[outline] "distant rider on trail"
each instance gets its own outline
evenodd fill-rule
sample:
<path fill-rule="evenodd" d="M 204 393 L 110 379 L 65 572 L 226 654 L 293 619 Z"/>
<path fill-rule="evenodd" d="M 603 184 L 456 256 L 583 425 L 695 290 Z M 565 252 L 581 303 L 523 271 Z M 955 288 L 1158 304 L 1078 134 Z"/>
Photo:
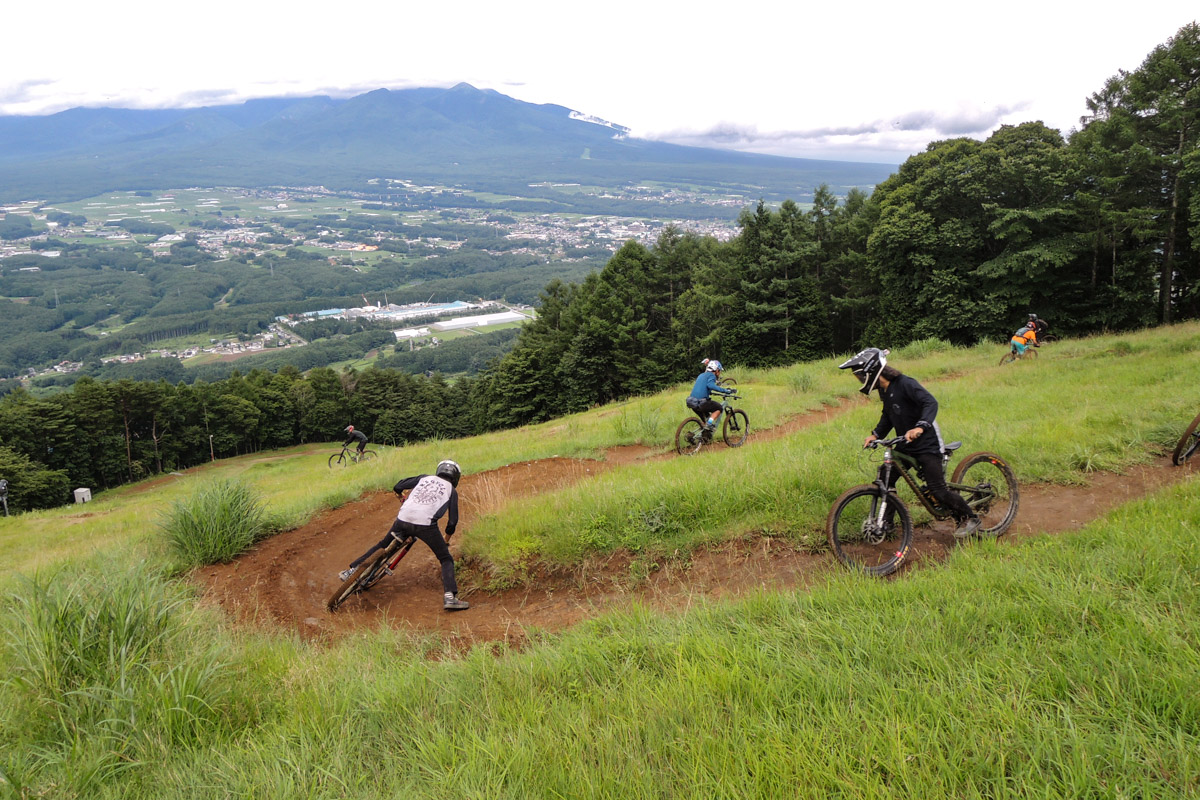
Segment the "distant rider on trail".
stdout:
<path fill-rule="evenodd" d="M 347 440 L 343 443 L 343 448 L 349 447 L 352 443 L 357 441 L 357 453 L 361 456 L 366 448 L 368 437 L 360 431 L 355 429 L 354 425 L 349 425 L 344 429 L 348 436 Z"/>
<path fill-rule="evenodd" d="M 1019 356 L 1023 356 L 1029 344 L 1036 347 L 1040 347 L 1037 341 L 1038 329 L 1036 325 L 1036 315 L 1031 314 L 1029 322 L 1013 334 L 1010 343 L 1013 351 Z"/>
<path fill-rule="evenodd" d="M 716 422 L 721 414 L 722 406 L 710 397 L 713 392 L 729 395 L 734 394 L 737 390 L 719 386 L 718 381 L 723 367 L 720 361 L 712 359 L 706 361 L 706 368 L 696 379 L 690 394 L 685 401 L 686 406 L 697 414 L 704 424 L 703 437 L 705 441 L 711 441 Z"/>

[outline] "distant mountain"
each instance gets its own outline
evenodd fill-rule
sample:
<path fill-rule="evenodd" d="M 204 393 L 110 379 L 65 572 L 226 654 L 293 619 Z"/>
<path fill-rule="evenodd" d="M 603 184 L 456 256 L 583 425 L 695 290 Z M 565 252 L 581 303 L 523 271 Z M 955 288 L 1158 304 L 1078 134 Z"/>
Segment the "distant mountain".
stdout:
<path fill-rule="evenodd" d="M 805 196 L 823 182 L 839 193 L 855 186 L 868 190 L 894 170 L 888 165 L 796 159 L 674 145 L 629 137 L 627 129 L 557 105 L 529 104 L 491 90 L 461 84 L 449 89 L 377 90 L 342 101 L 323 96 L 298 99 L 261 99 L 234 106 L 149 110 L 77 108 L 42 117 L 0 116 L 0 201 L 73 199 L 116 189 L 160 189 L 191 185 L 323 185 L 336 189 L 362 188 L 371 178 L 386 177 L 486 186 L 543 181 L 590 181 L 603 184 L 655 180 L 756 189 L 766 199 Z"/>

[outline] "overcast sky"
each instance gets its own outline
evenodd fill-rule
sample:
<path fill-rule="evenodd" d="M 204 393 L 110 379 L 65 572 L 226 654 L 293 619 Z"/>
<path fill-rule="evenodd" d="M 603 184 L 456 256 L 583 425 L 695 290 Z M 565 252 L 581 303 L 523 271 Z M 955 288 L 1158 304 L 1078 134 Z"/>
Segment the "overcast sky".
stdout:
<path fill-rule="evenodd" d="M 0 53 L 0 114 L 46 114 L 77 106 L 151 107 L 212 105 L 266 96 L 326 94 L 343 97 L 382 87 L 447 86 L 463 81 L 529 102 L 558 104 L 629 127 L 636 136 L 794 156 L 899 163 L 931 141 L 956 136 L 984 138 L 1000 124 L 1039 120 L 1067 134 L 1085 112 L 1085 99 L 1121 69 L 1135 70 L 1151 50 L 1200 17 L 1198 0 L 1151 0 L 1139 3 L 1010 0 L 1004 3 L 862 1 L 816 5 L 798 0 L 737 3 L 612 0 L 593 4 L 547 1 L 425 3 L 367 0 L 312 5 L 223 0 L 184 3 L 138 0 L 61 0 L 55 3 L 7 2 Z"/>

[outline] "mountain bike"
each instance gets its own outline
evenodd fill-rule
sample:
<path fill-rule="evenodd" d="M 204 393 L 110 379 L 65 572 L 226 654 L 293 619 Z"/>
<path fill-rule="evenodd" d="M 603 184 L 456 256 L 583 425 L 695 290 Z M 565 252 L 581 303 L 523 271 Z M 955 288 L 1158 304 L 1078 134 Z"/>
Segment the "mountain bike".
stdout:
<path fill-rule="evenodd" d="M 330 597 L 326 604 L 328 611 L 334 611 L 350 597 L 368 590 L 384 577 L 392 574 L 399 563 L 409 551 L 417 539 L 411 536 L 400 539 L 393 536 L 392 542 L 380 552 L 372 556 L 357 569 L 353 575 L 346 579 Z"/>
<path fill-rule="evenodd" d="M 1004 365 L 1020 359 L 1027 358 L 1034 360 L 1038 358 L 1038 353 L 1034 346 L 1028 345 L 1023 353 L 1018 353 L 1017 349 L 1014 347 L 999 360 L 999 365 Z"/>
<path fill-rule="evenodd" d="M 360 454 L 356 450 L 350 451 L 344 446 L 340 452 L 330 456 L 328 460 L 328 465 L 331 469 L 340 466 L 346 466 L 352 463 L 359 463 L 371 460 L 377 457 L 377 453 L 372 450 L 365 450 Z"/>
<path fill-rule="evenodd" d="M 893 448 L 905 441 L 904 436 L 874 441 L 869 448 L 884 447 L 884 454 L 874 483 L 852 487 L 835 500 L 826 521 L 826 530 L 830 547 L 843 564 L 873 576 L 886 576 L 896 571 L 907 558 L 912 541 L 913 529 L 910 512 L 895 490 L 888 487 L 893 469 L 898 470 L 923 507 L 936 519 L 951 518 L 951 511 L 933 497 L 927 485 L 918 483 L 914 476 L 919 475 L 918 462 L 912 457 Z M 949 490 L 958 492 L 982 521 L 977 535 L 994 537 L 1005 533 L 1016 517 L 1019 501 L 1017 481 L 1011 468 L 997 454 L 978 452 L 965 457 L 957 466 L 947 484 Z M 943 447 L 943 468 L 962 443 L 952 442 Z"/>
<path fill-rule="evenodd" d="M 1178 442 L 1173 452 L 1172 459 L 1175 466 L 1180 466 L 1194 454 L 1200 446 L 1200 415 L 1196 415 Z"/>
<path fill-rule="evenodd" d="M 741 399 L 739 394 L 723 395 L 722 405 L 722 439 L 728 447 L 739 447 L 744 443 L 749 433 L 748 415 L 741 409 L 732 407 L 731 401 Z M 707 430 L 703 422 L 693 414 L 680 423 L 675 433 L 675 449 L 679 455 L 695 455 L 707 444 L 711 444 L 713 440 L 711 431 Z"/>

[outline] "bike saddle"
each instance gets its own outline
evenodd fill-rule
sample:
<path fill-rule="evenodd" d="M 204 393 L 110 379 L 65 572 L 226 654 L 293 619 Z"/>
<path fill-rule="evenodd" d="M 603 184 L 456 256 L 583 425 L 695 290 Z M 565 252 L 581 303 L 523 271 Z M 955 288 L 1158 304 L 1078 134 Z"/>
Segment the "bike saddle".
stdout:
<path fill-rule="evenodd" d="M 956 441 L 944 445 L 943 450 L 943 455 L 948 456 L 958 449 L 962 446 L 962 441 Z"/>

